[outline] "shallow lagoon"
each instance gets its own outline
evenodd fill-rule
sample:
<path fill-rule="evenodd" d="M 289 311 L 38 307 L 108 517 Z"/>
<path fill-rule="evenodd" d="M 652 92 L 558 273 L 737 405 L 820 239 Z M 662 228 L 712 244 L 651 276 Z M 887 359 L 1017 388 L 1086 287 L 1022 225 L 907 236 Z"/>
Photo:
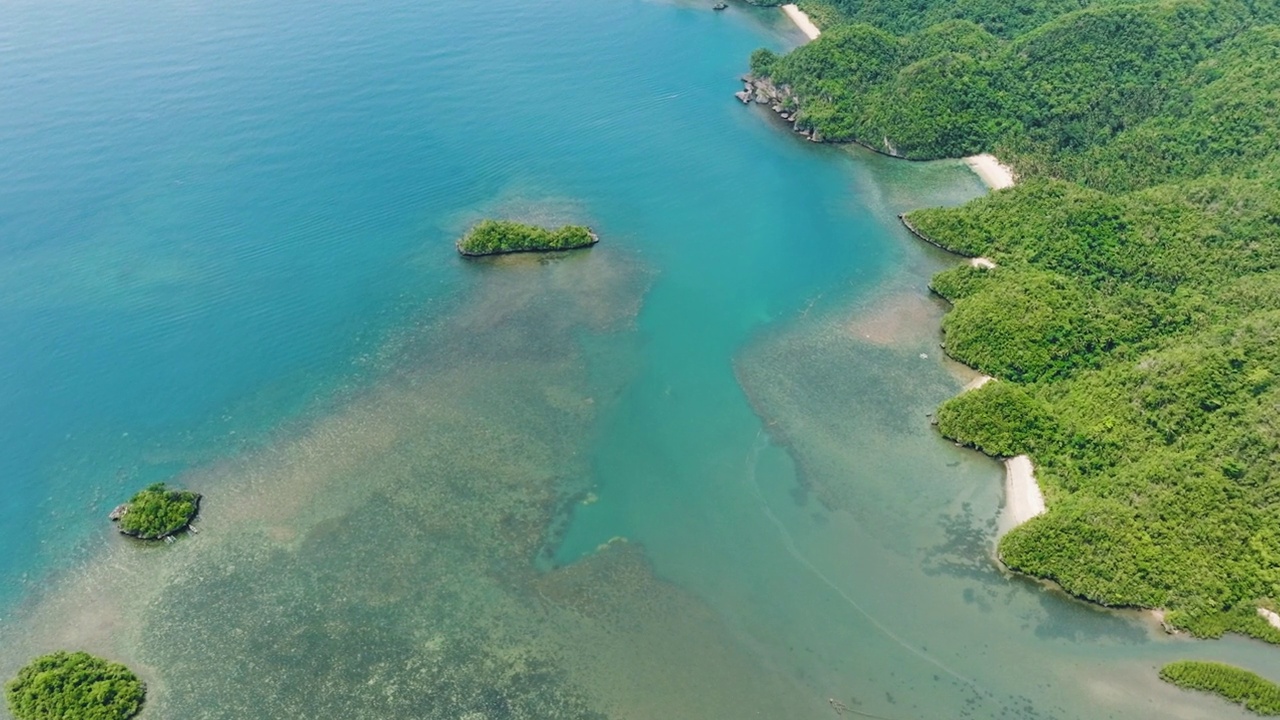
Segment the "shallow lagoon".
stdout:
<path fill-rule="evenodd" d="M 928 276 L 954 260 L 909 238 L 893 215 L 918 205 L 960 202 L 984 190 L 960 163 L 912 164 L 807 143 L 731 97 L 750 49 L 800 41 L 778 12 L 627 1 L 537 7 L 503 0 L 479 5 L 234 3 L 215 8 L 18 3 L 0 38 L 0 88 L 26 100 L 0 120 L 0 149 L 15 160 L 0 181 L 0 319 L 6 534 L 0 668 L 7 676 L 34 652 L 80 646 L 131 663 L 152 688 L 146 717 L 830 717 L 829 698 L 886 718 L 1218 718 L 1244 715 L 1223 704 L 1162 686 L 1153 668 L 1177 657 L 1225 658 L 1280 675 L 1274 650 L 1238 639 L 1206 643 L 1167 638 L 1136 616 L 1102 612 L 997 571 L 989 557 L 1000 498 L 999 465 L 937 438 L 925 416 L 969 377 L 937 352 L 939 305 L 925 290 Z M 114 537 L 101 519 L 122 494 L 173 474 L 208 496 L 200 534 L 170 546 L 143 548 Z M 481 216 L 592 224 L 605 241 L 586 254 L 465 263 L 452 254 L 457 233 Z"/>

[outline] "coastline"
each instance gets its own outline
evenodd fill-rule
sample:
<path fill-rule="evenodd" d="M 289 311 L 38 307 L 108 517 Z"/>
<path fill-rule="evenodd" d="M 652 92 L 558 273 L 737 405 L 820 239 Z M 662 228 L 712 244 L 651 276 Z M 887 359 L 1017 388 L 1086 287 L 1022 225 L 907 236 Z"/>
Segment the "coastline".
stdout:
<path fill-rule="evenodd" d="M 1016 181 L 1016 176 L 1010 167 L 1001 163 L 995 156 L 989 153 L 985 153 L 964 158 L 964 161 L 973 172 L 978 175 L 991 190 L 998 190 L 1012 187 Z"/>
<path fill-rule="evenodd" d="M 1002 534 L 1045 512 L 1046 506 L 1042 491 L 1035 477 L 1033 462 L 1026 454 L 1004 459 L 1005 469 L 1005 503 L 999 523 Z M 1000 162 L 993 154 L 985 153 L 964 158 L 964 162 L 993 191 L 1012 187 L 1016 182 L 1016 176 L 1010 167 Z M 984 270 L 994 269 L 997 265 L 986 257 L 975 257 L 968 260 L 969 266 Z M 978 389 L 994 378 L 983 374 L 963 388 L 961 393 Z M 908 228 L 917 236 L 929 240 L 907 223 Z"/>
<path fill-rule="evenodd" d="M 1006 533 L 1045 511 L 1044 495 L 1036 479 L 1036 468 L 1027 454 L 1005 459 L 1005 506 L 1000 515 L 1000 534 Z M 993 175 L 978 173 L 993 189 L 998 190 L 991 180 L 1014 182 L 1014 177 L 1008 168 L 1000 164 L 993 155 L 979 155 L 972 159 L 966 157 L 965 162 L 977 172 L 975 165 L 984 169 L 995 167 L 998 174 Z M 917 229 L 902 213 L 898 218 L 907 230 L 917 238 L 948 252 L 953 252 Z M 974 370 L 978 375 L 961 389 L 959 395 L 973 391 L 996 379 Z M 968 258 L 969 265 L 981 270 L 995 269 L 997 264 L 986 258 Z"/>
<path fill-rule="evenodd" d="M 1005 485 L 1006 499 L 1000 522 L 1002 533 L 1007 531 L 1046 511 L 1043 494 L 1034 475 L 1034 466 L 1027 454 L 1005 459 L 1006 474 Z M 989 152 L 962 158 L 966 165 L 993 191 L 1009 188 L 1016 184 L 1016 176 L 1012 169 Z M 781 5 L 783 11 L 811 41 L 819 37 L 821 31 L 796 4 Z M 984 257 L 972 257 L 967 261 L 974 269 L 989 270 L 998 266 L 993 261 Z M 991 381 L 992 377 L 982 374 L 966 385 L 961 392 L 976 390 Z M 912 234 L 928 243 L 942 247 L 914 228 L 903 214 L 898 217 Z M 747 104 L 755 95 L 749 82 L 747 89 L 737 96 Z M 784 120 L 792 119 L 784 115 Z"/>
<path fill-rule="evenodd" d="M 796 3 L 781 5 L 783 11 L 810 40 L 816 39 L 821 33 L 820 29 L 814 24 L 807 14 L 800 10 Z"/>

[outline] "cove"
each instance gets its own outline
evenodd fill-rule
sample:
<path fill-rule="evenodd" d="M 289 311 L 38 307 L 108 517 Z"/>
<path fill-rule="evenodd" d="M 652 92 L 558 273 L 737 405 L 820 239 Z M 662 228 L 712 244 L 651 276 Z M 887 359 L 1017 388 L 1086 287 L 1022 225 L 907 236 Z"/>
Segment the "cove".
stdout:
<path fill-rule="evenodd" d="M 962 163 L 911 164 L 806 142 L 732 97 L 751 49 L 800 41 L 777 11 L 635 1 L 538 6 L 503 0 L 475 5 L 231 3 L 216 8 L 18 4 L 4 41 L 3 89 L 25 101 L 0 124 L 0 143 L 13 162 L 0 183 L 4 349 L 5 602 L 0 669 L 7 677 L 33 653 L 64 646 L 96 651 L 136 666 L 151 689 L 145 717 L 831 717 L 830 700 L 885 718 L 1222 718 L 1243 714 L 1159 683 L 1153 668 L 1182 656 L 1236 660 L 1263 671 L 1276 665 L 1265 648 L 1237 639 L 1198 644 L 1164 637 L 1139 618 L 1096 610 L 1000 572 L 989 557 L 1001 491 L 998 465 L 937 438 L 926 416 L 967 379 L 936 347 L 941 305 L 927 293 L 928 276 L 955 260 L 909 238 L 894 216 L 915 206 L 959 203 L 984 191 Z M 207 496 L 200 535 L 164 548 L 141 548 L 111 536 L 102 516 L 131 488 L 175 476 Z M 570 257 L 461 261 L 452 242 L 485 216 L 593 226 L 602 244 Z"/>

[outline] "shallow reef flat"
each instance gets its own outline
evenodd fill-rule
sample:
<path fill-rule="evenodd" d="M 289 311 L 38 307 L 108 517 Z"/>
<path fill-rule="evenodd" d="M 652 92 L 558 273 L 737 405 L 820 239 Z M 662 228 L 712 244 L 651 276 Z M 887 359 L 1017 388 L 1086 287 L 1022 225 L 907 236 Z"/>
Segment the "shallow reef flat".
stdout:
<path fill-rule="evenodd" d="M 534 568 L 567 508 L 591 482 L 584 451 L 596 415 L 627 372 L 623 362 L 590 374 L 581 334 L 593 336 L 591 353 L 607 352 L 614 341 L 624 349 L 648 278 L 645 268 L 628 256 L 596 253 L 544 263 L 511 259 L 484 270 L 474 293 L 446 318 L 397 344 L 395 369 L 345 405 L 255 453 L 200 472 L 202 487 L 218 486 L 221 501 L 209 508 L 199 543 L 180 544 L 164 554 L 120 546 L 68 577 L 44 604 L 30 609 L 22 641 L 5 652 L 5 669 L 30 646 L 58 643 L 90 647 L 129 660 L 150 684 L 149 717 L 547 718 L 664 717 L 679 708 L 706 706 L 740 716 L 753 707 L 796 707 L 783 682 L 768 677 L 698 601 L 654 576 L 639 547 L 616 543 L 580 565 L 547 571 Z M 653 687 L 673 687 L 675 694 L 653 694 Z"/>

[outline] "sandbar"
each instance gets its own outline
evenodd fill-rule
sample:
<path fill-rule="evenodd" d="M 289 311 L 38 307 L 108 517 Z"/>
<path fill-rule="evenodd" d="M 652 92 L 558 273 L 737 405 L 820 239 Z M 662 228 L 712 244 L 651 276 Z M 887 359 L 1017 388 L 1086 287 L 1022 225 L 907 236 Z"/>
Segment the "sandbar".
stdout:
<path fill-rule="evenodd" d="M 812 21 L 807 14 L 800 10 L 796 4 L 785 4 L 780 7 L 787 15 L 810 40 L 815 39 L 820 36 L 820 30 Z"/>
<path fill-rule="evenodd" d="M 987 153 L 963 158 L 967 165 L 993 190 L 1003 189 L 1014 185 L 1016 179 L 1012 169 L 1002 163 L 993 155 Z"/>
<path fill-rule="evenodd" d="M 1034 517 L 1044 513 L 1046 508 L 1043 496 L 1034 475 L 1034 468 L 1027 454 L 1005 459 L 1006 477 L 1005 523 L 1008 530 Z"/>

